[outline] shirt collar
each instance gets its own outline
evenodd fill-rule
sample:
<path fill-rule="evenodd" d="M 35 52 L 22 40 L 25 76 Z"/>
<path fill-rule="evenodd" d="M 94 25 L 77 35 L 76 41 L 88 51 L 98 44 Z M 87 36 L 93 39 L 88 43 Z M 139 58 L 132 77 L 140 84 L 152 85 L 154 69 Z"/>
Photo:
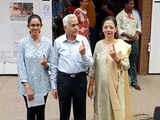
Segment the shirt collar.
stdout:
<path fill-rule="evenodd" d="M 74 41 L 75 42 L 80 42 L 81 41 L 78 34 L 77 33 L 76 38 Z M 64 36 L 63 42 L 67 42 L 67 37 L 65 33 Z"/>
<path fill-rule="evenodd" d="M 127 11 L 126 13 L 125 9 L 123 9 L 124 14 L 127 16 L 128 16 Z M 132 15 L 133 13 L 133 8 L 132 10 Z"/>

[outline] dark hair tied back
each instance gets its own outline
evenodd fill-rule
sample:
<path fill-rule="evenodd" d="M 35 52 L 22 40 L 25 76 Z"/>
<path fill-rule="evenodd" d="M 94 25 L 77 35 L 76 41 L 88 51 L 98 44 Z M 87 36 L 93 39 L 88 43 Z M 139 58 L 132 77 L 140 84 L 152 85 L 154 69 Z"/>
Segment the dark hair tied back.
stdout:
<path fill-rule="evenodd" d="M 112 16 L 109 16 L 107 17 L 103 20 L 103 24 L 102 24 L 103 26 L 105 22 L 109 20 L 111 20 L 114 24 L 117 30 L 117 23 L 116 18 Z M 117 40 L 118 37 L 118 32 L 116 32 L 114 36 Z"/>
<path fill-rule="evenodd" d="M 28 17 L 28 25 L 29 25 L 32 19 L 37 18 L 40 22 L 42 26 L 42 20 L 40 16 L 36 14 L 32 14 L 32 15 Z"/>
<path fill-rule="evenodd" d="M 115 18 L 116 17 L 110 16 L 106 17 L 103 21 L 103 24 L 101 25 L 104 25 L 105 21 L 111 20 L 114 24 L 116 28 L 117 26 L 117 22 Z"/>

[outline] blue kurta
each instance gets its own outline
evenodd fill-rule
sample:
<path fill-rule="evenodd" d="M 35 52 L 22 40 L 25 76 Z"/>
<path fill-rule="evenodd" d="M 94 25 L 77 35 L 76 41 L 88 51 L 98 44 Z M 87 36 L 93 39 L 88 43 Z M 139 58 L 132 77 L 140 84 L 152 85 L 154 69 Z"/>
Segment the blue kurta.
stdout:
<path fill-rule="evenodd" d="M 32 90 L 33 90 L 34 94 L 46 95 L 51 89 L 51 83 L 49 77 L 48 70 L 43 67 L 40 62 L 44 54 L 47 60 L 47 64 L 50 65 L 51 63 L 52 44 L 44 37 L 42 37 L 39 44 L 37 46 L 34 42 L 33 39 L 29 36 L 20 41 L 19 45 L 17 63 L 18 75 L 19 79 L 18 84 L 18 89 L 22 95 L 26 95 L 26 91 L 22 82 L 27 82 L 29 83 Z"/>

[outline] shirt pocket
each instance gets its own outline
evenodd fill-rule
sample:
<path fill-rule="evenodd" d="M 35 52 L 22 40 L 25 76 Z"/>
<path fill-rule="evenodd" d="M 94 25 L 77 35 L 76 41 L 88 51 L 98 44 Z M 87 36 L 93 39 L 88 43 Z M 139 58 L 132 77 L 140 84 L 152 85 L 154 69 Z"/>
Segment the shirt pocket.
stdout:
<path fill-rule="evenodd" d="M 64 47 L 60 49 L 59 52 L 60 56 L 64 57 L 68 57 L 69 55 L 69 49 L 66 47 Z"/>

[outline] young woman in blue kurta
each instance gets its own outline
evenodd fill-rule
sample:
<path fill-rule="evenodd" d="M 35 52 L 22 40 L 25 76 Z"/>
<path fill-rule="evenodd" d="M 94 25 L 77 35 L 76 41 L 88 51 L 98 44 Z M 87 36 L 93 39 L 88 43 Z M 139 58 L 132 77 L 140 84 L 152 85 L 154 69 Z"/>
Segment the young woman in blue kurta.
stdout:
<path fill-rule="evenodd" d="M 46 99 L 48 94 L 51 89 L 51 83 L 49 77 L 48 69 L 49 69 L 51 65 L 51 61 L 52 45 L 44 36 L 41 36 L 41 32 L 42 22 L 40 16 L 33 14 L 35 15 L 31 15 L 28 19 L 28 26 L 30 34 L 30 35 L 22 39 L 19 44 L 18 55 L 17 63 L 18 73 L 19 82 L 18 83 L 18 89 L 20 92 L 24 97 L 27 109 L 27 120 L 35 120 L 36 118 L 39 120 L 45 120 L 44 113 Z M 42 99 L 44 100 L 44 104 L 35 105 L 30 107 L 29 102 L 33 101 L 37 98 L 35 97 L 38 96 Z"/>

